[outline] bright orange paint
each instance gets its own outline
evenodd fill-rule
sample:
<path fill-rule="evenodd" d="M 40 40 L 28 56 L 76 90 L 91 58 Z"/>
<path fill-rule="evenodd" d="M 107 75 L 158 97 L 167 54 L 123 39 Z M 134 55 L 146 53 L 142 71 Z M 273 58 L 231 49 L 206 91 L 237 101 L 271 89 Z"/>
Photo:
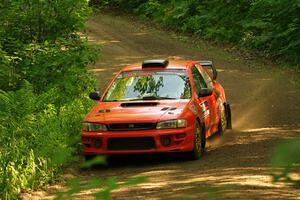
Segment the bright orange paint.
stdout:
<path fill-rule="evenodd" d="M 85 155 L 110 154 L 123 154 L 136 153 L 159 152 L 183 152 L 192 151 L 194 147 L 194 133 L 196 120 L 198 120 L 205 126 L 205 138 L 209 137 L 218 131 L 218 127 L 221 117 L 220 110 L 222 105 L 227 104 L 223 87 L 214 80 L 211 80 L 213 87 L 212 94 L 208 96 L 198 98 L 195 89 L 195 85 L 191 70 L 193 66 L 197 65 L 200 71 L 207 71 L 195 61 L 170 61 L 168 67 L 155 67 L 147 68 L 147 70 L 167 70 L 174 69 L 187 70 L 188 72 L 192 94 L 191 99 L 159 100 L 144 100 L 134 101 L 134 103 L 144 102 L 151 102 L 157 105 L 123 107 L 123 103 L 133 103 L 128 101 L 116 102 L 104 102 L 103 99 L 109 88 L 120 73 L 134 71 L 139 71 L 144 70 L 140 63 L 128 66 L 120 71 L 111 82 L 99 101 L 85 118 L 83 122 L 99 123 L 107 125 L 108 128 L 113 124 L 117 124 L 121 127 L 125 124 L 127 130 L 113 130 L 89 132 L 82 131 L 82 137 L 83 151 Z M 161 121 L 173 120 L 174 119 L 185 119 L 188 125 L 184 128 L 162 129 L 158 130 L 154 127 L 144 130 L 136 130 L 128 128 L 130 126 L 139 126 L 140 123 L 149 123 L 156 124 Z M 142 143 L 137 145 L 131 144 L 130 140 Z M 164 108 L 177 108 L 173 110 L 164 110 Z M 108 140 L 113 141 L 110 147 L 108 144 Z M 122 148 L 122 144 L 127 145 L 127 148 Z M 117 147 L 113 144 L 117 140 Z M 147 147 L 143 148 L 144 142 Z M 146 145 L 153 145 L 153 148 Z M 208 110 L 204 112 L 203 108 Z M 163 145 L 164 141 L 167 145 Z M 139 149 L 139 145 L 142 147 Z"/>

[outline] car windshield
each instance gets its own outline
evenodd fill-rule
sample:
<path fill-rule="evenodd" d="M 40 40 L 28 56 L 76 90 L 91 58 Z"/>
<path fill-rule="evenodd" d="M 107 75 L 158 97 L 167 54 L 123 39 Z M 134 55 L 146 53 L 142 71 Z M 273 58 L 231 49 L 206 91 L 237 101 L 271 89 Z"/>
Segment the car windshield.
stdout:
<path fill-rule="evenodd" d="M 124 72 L 119 74 L 107 92 L 103 100 L 104 101 L 126 101 L 145 100 L 168 99 L 191 99 L 191 90 L 188 76 L 186 70 L 144 70 L 142 71 L 136 71 Z"/>

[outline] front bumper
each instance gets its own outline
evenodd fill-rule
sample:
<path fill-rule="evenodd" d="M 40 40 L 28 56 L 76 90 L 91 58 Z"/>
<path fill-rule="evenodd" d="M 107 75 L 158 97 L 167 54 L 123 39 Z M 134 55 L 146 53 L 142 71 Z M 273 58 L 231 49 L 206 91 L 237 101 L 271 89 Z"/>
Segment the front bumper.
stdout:
<path fill-rule="evenodd" d="M 189 126 L 191 127 L 176 129 L 147 130 L 131 131 L 116 131 L 94 132 L 82 132 L 82 142 L 83 152 L 85 155 L 110 154 L 133 154 L 138 153 L 173 152 L 184 152 L 193 150 L 194 146 L 194 126 Z M 122 147 L 122 141 L 133 142 L 129 145 L 124 143 L 124 147 Z M 119 143 L 112 145 L 112 141 L 119 141 Z M 140 141 L 141 144 L 135 145 L 134 143 Z M 151 141 L 150 143 L 146 141 Z M 119 145 L 120 149 L 119 147 L 115 145 Z M 145 146 L 142 144 L 145 143 Z"/>

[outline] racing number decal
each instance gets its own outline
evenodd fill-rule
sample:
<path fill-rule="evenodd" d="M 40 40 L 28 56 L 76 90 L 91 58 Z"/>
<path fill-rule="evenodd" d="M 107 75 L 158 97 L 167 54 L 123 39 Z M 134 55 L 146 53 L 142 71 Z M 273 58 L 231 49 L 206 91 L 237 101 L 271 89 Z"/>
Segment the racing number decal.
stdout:
<path fill-rule="evenodd" d="M 208 103 L 206 100 L 202 102 L 198 105 L 201 107 L 202 113 L 202 117 L 205 118 L 209 116 L 210 114 Z"/>

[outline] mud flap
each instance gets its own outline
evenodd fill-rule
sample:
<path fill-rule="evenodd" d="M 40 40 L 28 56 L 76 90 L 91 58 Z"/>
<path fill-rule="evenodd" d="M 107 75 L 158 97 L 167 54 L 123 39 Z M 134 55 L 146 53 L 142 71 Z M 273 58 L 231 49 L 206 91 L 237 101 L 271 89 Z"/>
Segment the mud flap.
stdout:
<path fill-rule="evenodd" d="M 227 124 L 226 128 L 228 129 L 232 129 L 232 124 L 231 115 L 231 111 L 230 104 L 228 104 L 224 103 L 225 109 L 226 114 Z"/>

